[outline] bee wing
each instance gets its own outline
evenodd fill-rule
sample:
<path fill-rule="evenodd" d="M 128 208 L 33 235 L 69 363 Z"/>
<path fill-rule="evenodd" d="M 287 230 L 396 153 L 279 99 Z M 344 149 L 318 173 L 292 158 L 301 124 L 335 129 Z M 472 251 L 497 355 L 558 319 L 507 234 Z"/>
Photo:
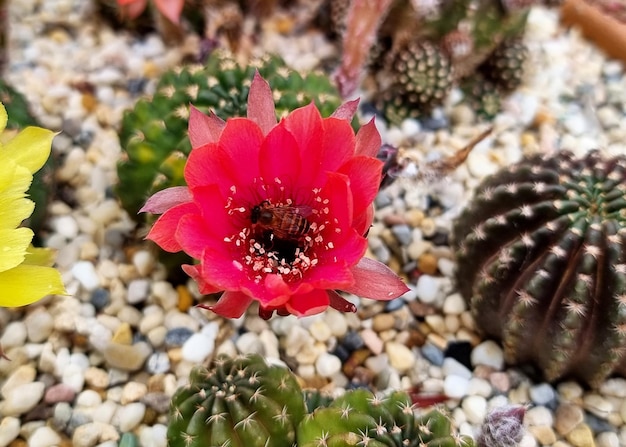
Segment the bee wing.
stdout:
<path fill-rule="evenodd" d="M 290 206 L 289 208 L 293 211 L 305 218 L 310 216 L 313 212 L 313 208 L 311 206 L 305 205 L 298 205 L 294 206 Z"/>

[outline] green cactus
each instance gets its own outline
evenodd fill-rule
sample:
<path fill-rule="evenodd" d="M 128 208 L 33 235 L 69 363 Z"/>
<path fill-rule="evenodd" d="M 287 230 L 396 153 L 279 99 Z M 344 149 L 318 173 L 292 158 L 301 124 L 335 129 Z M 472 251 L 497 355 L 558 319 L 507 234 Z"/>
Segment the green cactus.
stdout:
<path fill-rule="evenodd" d="M 32 183 L 28 193 L 29 197 L 35 202 L 35 209 L 25 224 L 34 231 L 35 235 L 34 241 L 35 245 L 40 245 L 40 240 L 39 235 L 45 223 L 45 219 L 47 215 L 47 207 L 54 189 L 54 160 L 51 154 L 42 168 L 34 174 Z M 12 130 L 20 130 L 30 126 L 37 126 L 38 124 L 36 120 L 31 113 L 27 102 L 24 96 L 0 78 L 0 101 L 5 106 L 8 116 L 8 120 L 6 128 Z"/>
<path fill-rule="evenodd" d="M 124 208 L 140 223 L 146 216 L 136 214 L 151 194 L 166 187 L 184 185 L 183 169 L 191 147 L 187 135 L 188 116 L 190 103 L 205 113 L 211 110 L 223 119 L 246 115 L 249 86 L 256 67 L 269 83 L 275 96 L 277 116 L 282 116 L 295 109 L 314 101 L 323 116 L 329 116 L 342 102 L 336 89 L 326 75 L 316 72 L 303 74 L 290 70 L 279 56 L 267 56 L 243 66 L 238 64 L 230 55 L 219 51 L 212 55 L 205 66 L 198 65 L 184 66 L 168 72 L 160 79 L 153 97 L 139 100 L 133 110 L 125 112 L 119 136 L 125 159 L 118 164 L 119 181 L 116 190 Z"/>
<path fill-rule="evenodd" d="M 332 403 L 333 397 L 329 394 L 321 391 L 317 389 L 307 389 L 303 390 L 305 403 L 308 413 L 311 413 L 317 409 L 327 407 Z"/>
<path fill-rule="evenodd" d="M 508 39 L 502 42 L 488 57 L 478 68 L 478 71 L 484 74 L 486 78 L 495 83 L 502 92 L 510 92 L 519 87 L 522 81 L 524 70 L 524 64 L 528 56 L 528 49 L 521 39 L 517 38 L 513 39 Z"/>
<path fill-rule="evenodd" d="M 232 359 L 223 356 L 216 360 L 214 368 L 210 370 L 200 366 L 193 367 L 190 377 L 190 384 L 177 390 L 172 399 L 170 409 L 170 423 L 167 434 L 169 447 L 243 447 L 292 446 L 296 440 L 296 427 L 305 415 L 305 405 L 302 391 L 295 377 L 288 369 L 278 366 L 269 366 L 259 354 Z"/>
<path fill-rule="evenodd" d="M 448 56 L 443 53 L 437 45 L 427 41 L 410 40 L 395 56 L 391 64 L 391 69 L 383 77 L 391 77 L 390 85 L 379 94 L 377 100 L 377 106 L 382 112 L 386 119 L 395 124 L 400 124 L 405 118 L 417 118 L 429 113 L 433 108 L 442 104 L 453 85 L 452 65 Z"/>
<path fill-rule="evenodd" d="M 384 447 L 413 447 L 423 446 L 435 447 L 474 446 L 473 439 L 453 433 L 450 420 L 442 411 L 436 409 L 420 416 L 415 416 L 409 396 L 405 393 L 397 391 L 381 399 L 365 389 L 349 390 L 342 396 L 336 399 L 329 407 L 320 409 L 307 416 L 298 427 L 298 447 L 346 447 L 353 446 Z"/>
<path fill-rule="evenodd" d="M 453 235 L 458 249 L 458 284 L 472 311 L 478 327 L 488 336 L 502 340 L 508 363 L 535 363 L 549 381 L 570 376 L 595 386 L 612 373 L 626 374 L 626 188 L 626 156 L 607 158 L 596 150 L 577 160 L 570 152 L 561 151 L 551 157 L 541 154 L 530 157 L 489 177 L 480 185 L 472 202 L 455 223 Z"/>

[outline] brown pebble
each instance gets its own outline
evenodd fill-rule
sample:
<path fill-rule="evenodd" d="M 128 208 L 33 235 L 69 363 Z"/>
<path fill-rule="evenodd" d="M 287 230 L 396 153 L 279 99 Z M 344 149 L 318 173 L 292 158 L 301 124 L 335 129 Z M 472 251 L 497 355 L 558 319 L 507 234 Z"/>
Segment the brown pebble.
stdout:
<path fill-rule="evenodd" d="M 146 407 L 146 408 L 142 422 L 143 423 L 147 425 L 153 425 L 156 421 L 159 415 L 158 414 L 154 409 L 150 407 Z"/>
<path fill-rule="evenodd" d="M 494 373 L 494 369 L 491 367 L 486 365 L 481 364 L 477 365 L 476 365 L 473 371 L 473 375 L 478 378 L 484 379 L 485 380 L 489 380 L 490 376 Z"/>
<path fill-rule="evenodd" d="M 183 285 L 179 285 L 176 289 L 178 296 L 178 302 L 177 306 L 179 311 L 183 312 L 187 312 L 187 311 L 193 304 L 193 297 L 187 287 Z"/>
<path fill-rule="evenodd" d="M 577 426 L 583 422 L 584 418 L 584 410 L 580 407 L 576 405 L 566 403 L 559 406 L 556 411 L 555 416 L 554 427 L 561 436 L 566 436 L 574 430 Z"/>
<path fill-rule="evenodd" d="M 26 441 L 22 439 L 19 438 L 14 440 L 8 444 L 8 447 L 28 447 L 28 445 Z"/>
<path fill-rule="evenodd" d="M 408 302 L 408 306 L 413 315 L 417 317 L 423 317 L 434 314 L 436 312 L 433 307 L 418 300 Z"/>
<path fill-rule="evenodd" d="M 370 357 L 372 353 L 371 353 L 369 349 L 356 349 L 350 356 L 344 364 L 342 368 L 342 372 L 349 378 L 353 378 L 355 369 L 363 364 L 366 359 Z"/>
<path fill-rule="evenodd" d="M 421 347 L 425 344 L 426 340 L 426 335 L 417 329 L 409 329 L 409 336 L 406 342 L 407 347 L 411 348 L 416 347 Z"/>
<path fill-rule="evenodd" d="M 490 373 L 489 377 L 489 381 L 494 389 L 500 392 L 505 393 L 509 391 L 511 385 L 509 375 L 504 372 L 497 372 Z"/>
<path fill-rule="evenodd" d="M 372 329 L 376 332 L 380 332 L 394 328 L 395 320 L 392 314 L 387 313 L 383 313 L 374 316 L 372 320 Z"/>
<path fill-rule="evenodd" d="M 86 93 L 81 96 L 81 104 L 85 110 L 85 111 L 89 113 L 93 113 L 97 105 L 97 100 L 93 94 L 89 93 Z"/>
<path fill-rule="evenodd" d="M 147 386 L 148 392 L 163 392 L 165 389 L 165 378 L 164 374 L 155 374 L 148 379 Z"/>
<path fill-rule="evenodd" d="M 354 373 L 352 377 L 352 382 L 355 383 L 365 385 L 369 385 L 374 381 L 375 375 L 372 371 L 365 367 L 361 366 L 357 366 L 354 370 Z"/>
<path fill-rule="evenodd" d="M 114 343 L 125 345 L 131 345 L 132 341 L 132 330 L 130 324 L 126 322 L 122 322 L 115 332 L 111 340 Z"/>
<path fill-rule="evenodd" d="M 413 208 L 413 209 L 408 210 L 406 214 L 406 220 L 409 225 L 414 228 L 416 228 L 420 227 L 421 223 L 424 218 L 424 212 L 421 210 Z"/>
<path fill-rule="evenodd" d="M 383 221 L 387 226 L 391 226 L 405 224 L 407 223 L 405 216 L 397 214 L 390 214 L 383 217 Z"/>
<path fill-rule="evenodd" d="M 429 253 L 424 253 L 417 259 L 417 267 L 422 273 L 430 275 L 434 275 L 437 271 L 437 258 L 433 254 Z"/>

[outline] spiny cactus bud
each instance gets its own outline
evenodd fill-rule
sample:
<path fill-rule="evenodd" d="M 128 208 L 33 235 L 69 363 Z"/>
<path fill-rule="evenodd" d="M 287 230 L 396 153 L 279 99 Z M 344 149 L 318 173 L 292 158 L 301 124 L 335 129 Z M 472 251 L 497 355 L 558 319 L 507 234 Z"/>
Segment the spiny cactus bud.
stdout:
<path fill-rule="evenodd" d="M 528 49 L 521 39 L 517 38 L 503 41 L 477 69 L 495 84 L 498 88 L 504 92 L 510 92 L 518 87 L 522 82 L 524 71 L 524 64 L 528 56 Z"/>
<path fill-rule="evenodd" d="M 225 357 L 218 358 L 212 370 L 197 365 L 191 372 L 189 385 L 178 389 L 172 399 L 170 407 L 170 423 L 167 434 L 169 447 L 215 447 L 219 446 L 242 447 L 291 446 L 295 441 L 296 428 L 306 412 L 302 391 L 293 374 L 286 368 L 268 365 L 259 354 L 232 359 Z"/>
<path fill-rule="evenodd" d="M 550 157 L 540 154 L 532 156 L 485 179 L 478 189 L 472 202 L 455 223 L 454 238 L 458 248 L 458 284 L 472 311 L 478 327 L 488 336 L 502 340 L 508 363 L 534 362 L 550 381 L 571 376 L 595 386 L 612 373 L 626 374 L 626 156 L 606 157 L 596 150 L 577 160 L 570 152 L 562 151 Z"/>
<path fill-rule="evenodd" d="M 479 447 L 517 447 L 521 441 L 525 431 L 523 421 L 526 410 L 525 406 L 514 406 L 507 405 L 500 407 L 496 407 L 487 414 L 476 442 Z"/>
<path fill-rule="evenodd" d="M 395 392 L 383 398 L 377 397 L 367 390 L 360 389 L 349 391 L 334 401 L 329 407 L 320 409 L 304 418 L 298 429 L 298 447 L 364 446 L 373 447 L 403 447 L 436 446 L 446 447 L 463 446 L 471 447 L 475 444 L 471 438 L 454 434 L 448 417 L 439 410 L 434 410 L 416 418 L 409 397 L 405 392 Z"/>

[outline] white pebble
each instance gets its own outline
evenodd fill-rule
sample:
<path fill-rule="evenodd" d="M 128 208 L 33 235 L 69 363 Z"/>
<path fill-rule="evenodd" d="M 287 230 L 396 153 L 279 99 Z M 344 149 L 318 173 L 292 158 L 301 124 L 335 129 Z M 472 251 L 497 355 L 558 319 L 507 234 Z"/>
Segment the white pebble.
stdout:
<path fill-rule="evenodd" d="M 443 384 L 443 390 L 445 395 L 452 399 L 460 399 L 466 396 L 468 391 L 469 385 L 469 378 L 455 375 L 449 375 L 445 377 Z"/>
<path fill-rule="evenodd" d="M 415 290 L 418 298 L 425 303 L 433 303 L 438 296 L 439 290 L 440 285 L 436 278 L 430 275 L 424 274 L 418 278 Z"/>
<path fill-rule="evenodd" d="M 121 432 L 129 432 L 136 428 L 142 420 L 145 414 L 146 408 L 145 404 L 139 402 L 135 402 L 119 407 L 115 417 L 118 422 L 117 426 Z"/>
<path fill-rule="evenodd" d="M 555 398 L 555 393 L 554 389 L 550 384 L 546 383 L 541 383 L 531 387 L 529 391 L 529 395 L 533 403 L 539 405 L 543 405 L 550 404 Z"/>
<path fill-rule="evenodd" d="M 54 447 L 58 446 L 61 442 L 61 437 L 51 428 L 47 426 L 43 426 L 36 429 L 33 433 L 28 439 L 28 447 Z"/>
<path fill-rule="evenodd" d="M 84 368 L 76 364 L 71 363 L 64 366 L 62 373 L 62 383 L 69 386 L 73 390 L 78 393 L 83 389 L 84 383 Z"/>
<path fill-rule="evenodd" d="M 446 315 L 459 315 L 466 310 L 466 304 L 463 298 L 460 293 L 454 293 L 445 298 L 442 309 Z"/>
<path fill-rule="evenodd" d="M 20 421 L 17 417 L 5 416 L 0 422 L 0 447 L 4 447 L 8 446 L 11 442 L 17 438 L 20 432 Z"/>
<path fill-rule="evenodd" d="M 26 316 L 24 321 L 27 331 L 29 340 L 34 343 L 40 343 L 46 340 L 50 335 L 54 327 L 54 319 L 45 308 L 40 308 Z"/>
<path fill-rule="evenodd" d="M 484 365 L 489 366 L 497 370 L 502 370 L 504 366 L 504 354 L 502 348 L 497 343 L 492 340 L 486 340 L 475 347 L 471 353 L 471 361 L 472 365 Z"/>
<path fill-rule="evenodd" d="M 52 226 L 55 231 L 59 234 L 70 240 L 75 239 L 79 233 L 79 229 L 78 224 L 76 220 L 73 216 L 69 215 L 63 215 L 55 218 L 52 222 Z"/>
<path fill-rule="evenodd" d="M 150 288 L 150 284 L 149 280 L 145 279 L 135 279 L 130 282 L 128 286 L 127 295 L 127 302 L 131 304 L 136 304 L 144 301 L 148 298 Z"/>
<path fill-rule="evenodd" d="M 469 396 L 464 399 L 461 405 L 464 412 L 467 418 L 468 422 L 475 424 L 481 424 L 483 421 L 487 411 L 487 401 L 484 397 L 475 395 L 473 396 Z"/>
<path fill-rule="evenodd" d="M 595 438 L 596 443 L 596 447 L 620 447 L 619 436 L 614 432 L 606 431 L 597 435 L 596 440 Z"/>
<path fill-rule="evenodd" d="M 399 372 L 405 372 L 413 366 L 415 362 L 415 354 L 404 344 L 392 341 L 390 341 L 385 344 L 385 352 L 388 356 L 390 365 Z"/>
<path fill-rule="evenodd" d="M 162 424 L 156 424 L 152 426 L 142 426 L 139 431 L 139 444 L 143 446 L 158 447 L 167 447 L 167 426 Z"/>
<path fill-rule="evenodd" d="M 183 359 L 192 363 L 201 363 L 213 352 L 215 345 L 215 339 L 210 338 L 201 333 L 195 333 L 185 341 L 182 347 L 181 354 Z"/>
<path fill-rule="evenodd" d="M 73 275 L 80 283 L 82 287 L 88 291 L 92 291 L 100 286 L 100 280 L 94 266 L 91 262 L 87 261 L 80 261 L 75 263 L 71 270 Z"/>
<path fill-rule="evenodd" d="M 25 342 L 27 338 L 27 331 L 25 323 L 22 321 L 14 321 L 9 323 L 5 326 L 4 331 L 0 339 L 0 346 L 2 346 L 4 350 L 6 350 L 13 347 L 22 346 Z"/>
<path fill-rule="evenodd" d="M 323 377 L 330 377 L 338 373 L 341 369 L 342 364 L 340 359 L 336 356 L 332 354 L 328 353 L 321 353 L 317 358 L 315 362 L 315 368 L 318 374 Z"/>
<path fill-rule="evenodd" d="M 606 419 L 610 413 L 614 412 L 614 408 L 612 404 L 609 400 L 598 394 L 594 393 L 590 393 L 585 395 L 583 399 L 583 407 L 588 411 L 598 417 L 602 419 Z"/>
<path fill-rule="evenodd" d="M 552 426 L 554 418 L 552 411 L 546 407 L 541 405 L 539 405 L 528 409 L 525 415 L 524 419 L 524 423 L 527 425 L 537 426 L 544 425 Z"/>
<path fill-rule="evenodd" d="M 490 383 L 487 380 L 476 377 L 472 377 L 469 381 L 469 386 L 467 392 L 468 395 L 478 395 L 487 398 L 492 394 L 493 390 Z"/>
<path fill-rule="evenodd" d="M 472 376 L 472 372 L 464 365 L 455 359 L 451 357 L 446 357 L 443 362 L 442 367 L 443 374 L 446 376 L 449 375 L 454 375 L 463 377 L 469 380 Z"/>
<path fill-rule="evenodd" d="M 456 269 L 456 263 L 450 259 L 441 257 L 437 261 L 437 265 L 438 269 L 444 276 L 449 277 L 453 277 L 455 273 Z"/>
<path fill-rule="evenodd" d="M 243 354 L 263 354 L 263 345 L 257 334 L 252 332 L 247 332 L 240 335 L 235 342 L 235 344 L 239 352 Z"/>
<path fill-rule="evenodd" d="M 43 382 L 33 382 L 31 383 L 23 384 L 3 392 L 5 398 L 4 402 L 0 402 L 0 413 L 1 413 L 7 416 L 16 416 L 27 412 L 35 407 L 42 398 L 44 393 L 45 385 Z"/>
<path fill-rule="evenodd" d="M 148 276 L 153 269 L 155 265 L 155 261 L 154 257 L 150 251 L 146 250 L 138 250 L 133 256 L 132 261 L 138 273 L 142 276 Z"/>

